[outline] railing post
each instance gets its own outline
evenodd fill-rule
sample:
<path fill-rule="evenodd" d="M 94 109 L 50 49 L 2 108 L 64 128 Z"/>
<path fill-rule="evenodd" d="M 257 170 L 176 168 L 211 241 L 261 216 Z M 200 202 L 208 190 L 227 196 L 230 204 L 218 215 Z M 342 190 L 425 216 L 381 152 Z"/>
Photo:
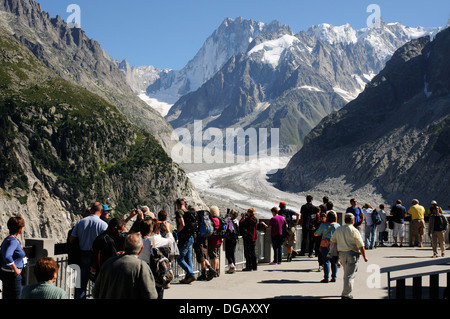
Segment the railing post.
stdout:
<path fill-rule="evenodd" d="M 418 277 L 413 277 L 413 299 L 422 299 L 422 277 L 420 276 L 416 276 Z"/>
<path fill-rule="evenodd" d="M 33 256 L 28 261 L 27 273 L 26 284 L 30 284 L 36 282 L 32 268 L 36 262 L 40 259 L 44 257 L 53 257 L 54 259 L 55 253 L 54 255 L 55 240 L 51 239 L 37 238 L 30 238 L 25 240 L 25 246 L 33 247 Z"/>
<path fill-rule="evenodd" d="M 406 294 L 406 290 L 405 288 L 406 284 L 405 283 L 405 279 L 398 279 L 396 282 L 396 299 L 405 299 Z"/>
<path fill-rule="evenodd" d="M 439 297 L 439 274 L 432 274 L 434 275 L 430 275 L 430 299 L 438 299 Z"/>

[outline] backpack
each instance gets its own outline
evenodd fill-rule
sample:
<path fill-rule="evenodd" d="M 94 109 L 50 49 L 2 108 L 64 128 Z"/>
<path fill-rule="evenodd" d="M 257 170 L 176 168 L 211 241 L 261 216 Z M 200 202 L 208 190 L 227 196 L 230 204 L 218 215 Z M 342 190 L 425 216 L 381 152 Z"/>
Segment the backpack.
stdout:
<path fill-rule="evenodd" d="M 239 233 L 238 229 L 236 229 L 236 225 L 237 226 L 233 221 L 232 219 L 228 218 L 226 218 L 225 221 L 225 238 L 232 237 L 237 238 Z"/>
<path fill-rule="evenodd" d="M 220 238 L 225 238 L 226 236 L 226 227 L 227 225 L 225 219 L 222 217 L 216 217 L 218 218 L 220 223 L 219 222 L 219 227 L 214 233 L 214 235 Z"/>
<path fill-rule="evenodd" d="M 380 225 L 382 223 L 382 219 L 381 216 L 377 210 L 374 210 L 372 213 L 372 218 L 374 225 Z"/>
<path fill-rule="evenodd" d="M 206 210 L 198 211 L 199 219 L 198 233 L 200 237 L 210 237 L 214 232 L 214 224 L 210 216 L 210 212 Z"/>
<path fill-rule="evenodd" d="M 198 219 L 196 213 L 185 209 L 183 217 L 185 225 L 184 229 L 187 236 L 193 236 L 195 237 L 198 231 Z"/>
<path fill-rule="evenodd" d="M 156 286 L 159 287 L 164 287 L 172 281 L 174 277 L 174 273 L 170 262 L 168 258 L 157 248 L 151 248 L 150 261 L 149 265 L 154 277 Z"/>

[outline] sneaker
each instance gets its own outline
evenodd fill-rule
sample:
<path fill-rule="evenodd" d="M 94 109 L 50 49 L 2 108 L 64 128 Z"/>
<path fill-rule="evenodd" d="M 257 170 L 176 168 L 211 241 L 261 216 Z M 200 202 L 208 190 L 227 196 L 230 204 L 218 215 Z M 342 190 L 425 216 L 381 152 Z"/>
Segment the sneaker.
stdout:
<path fill-rule="evenodd" d="M 417 246 L 419 247 L 423 247 L 423 244 L 421 243 Z"/>
<path fill-rule="evenodd" d="M 229 274 L 231 274 L 235 272 L 236 268 L 234 267 L 230 267 L 228 271 Z"/>
<path fill-rule="evenodd" d="M 327 279 L 323 279 L 319 282 L 322 283 L 327 283 L 330 281 Z"/>

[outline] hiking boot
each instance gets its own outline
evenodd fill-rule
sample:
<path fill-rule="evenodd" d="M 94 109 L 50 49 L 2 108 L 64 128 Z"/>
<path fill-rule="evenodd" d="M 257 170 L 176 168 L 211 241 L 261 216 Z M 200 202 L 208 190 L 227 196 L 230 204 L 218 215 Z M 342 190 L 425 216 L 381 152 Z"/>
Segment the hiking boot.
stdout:
<path fill-rule="evenodd" d="M 207 272 L 206 279 L 208 281 L 212 280 L 215 276 L 216 277 L 217 274 L 215 270 L 211 268 L 209 268 Z"/>
<path fill-rule="evenodd" d="M 197 279 L 195 278 L 197 277 L 193 276 L 191 277 L 182 279 L 181 281 L 180 279 L 180 283 L 185 284 L 189 284 Z"/>
<path fill-rule="evenodd" d="M 205 281 L 207 280 L 206 271 L 207 270 L 203 269 L 201 274 L 197 279 L 197 281 Z"/>

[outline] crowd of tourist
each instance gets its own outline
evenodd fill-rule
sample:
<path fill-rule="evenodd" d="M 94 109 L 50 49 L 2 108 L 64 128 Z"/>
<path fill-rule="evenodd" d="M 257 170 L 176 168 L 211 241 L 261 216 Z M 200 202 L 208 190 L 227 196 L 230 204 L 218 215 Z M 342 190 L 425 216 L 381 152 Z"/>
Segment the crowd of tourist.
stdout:
<path fill-rule="evenodd" d="M 352 298 L 353 283 L 360 258 L 368 262 L 366 250 L 386 246 L 388 228 L 392 230 L 395 248 L 403 246 L 405 235 L 405 219 L 411 215 L 411 246 L 423 247 L 424 232 L 431 238 L 433 257 L 438 257 L 438 246 L 442 257 L 445 256 L 445 233 L 449 225 L 441 207 L 433 200 L 427 211 L 415 198 L 407 211 L 401 200 L 397 200 L 388 213 L 382 203 L 375 208 L 369 203 L 359 206 L 357 200 L 352 198 L 343 218 L 342 225 L 338 223 L 338 217 L 328 197 L 323 197 L 321 206 L 314 205 L 312 196 L 308 195 L 299 212 L 287 208 L 287 204 L 283 202 L 271 209 L 272 217 L 268 222 L 259 222 L 254 208 L 250 208 L 240 216 L 236 210 L 230 208 L 223 217 L 217 206 L 198 211 L 180 198 L 175 203 L 175 226 L 169 222 L 166 211 L 162 210 L 156 215 L 146 206 L 131 210 L 127 218 L 117 217 L 111 218 L 111 208 L 99 202 L 94 203 L 84 217 L 70 230 L 67 243 L 69 263 L 79 265 L 80 283 L 75 290 L 75 299 L 85 299 L 88 282 L 94 282 L 92 293 L 94 299 L 164 298 L 164 291 L 169 288 L 173 275 L 173 266 L 174 259 L 186 275 L 178 283 L 189 284 L 195 281 L 209 281 L 220 276 L 219 261 L 221 246 L 225 244 L 225 253 L 229 274 L 236 273 L 235 252 L 238 238 L 242 237 L 245 260 L 244 272 L 258 270 L 256 244 L 261 226 L 270 234 L 274 258 L 270 265 L 282 264 L 284 245 L 287 253 L 285 260 L 289 263 L 296 256 L 305 256 L 318 259 L 318 271 L 324 271 L 321 283 L 336 282 L 339 268 L 343 271 L 343 282 L 342 299 Z M 40 258 L 33 267 L 37 283 L 22 287 L 22 271 L 28 261 L 19 239 L 25 227 L 25 220 L 19 216 L 9 218 L 7 225 L 10 234 L 1 244 L 1 267 L 0 278 L 3 283 L 3 299 L 67 299 L 66 291 L 54 285 L 58 271 L 58 264 L 50 257 Z M 298 239 L 296 229 L 299 224 L 302 229 L 301 247 L 299 253 L 293 250 Z M 200 268 L 199 276 L 194 272 L 193 253 Z M 364 238 L 361 234 L 361 225 L 365 225 Z M 125 230 L 127 225 L 135 216 L 135 221 Z M 428 228 L 425 222 L 426 215 L 429 219 Z"/>

